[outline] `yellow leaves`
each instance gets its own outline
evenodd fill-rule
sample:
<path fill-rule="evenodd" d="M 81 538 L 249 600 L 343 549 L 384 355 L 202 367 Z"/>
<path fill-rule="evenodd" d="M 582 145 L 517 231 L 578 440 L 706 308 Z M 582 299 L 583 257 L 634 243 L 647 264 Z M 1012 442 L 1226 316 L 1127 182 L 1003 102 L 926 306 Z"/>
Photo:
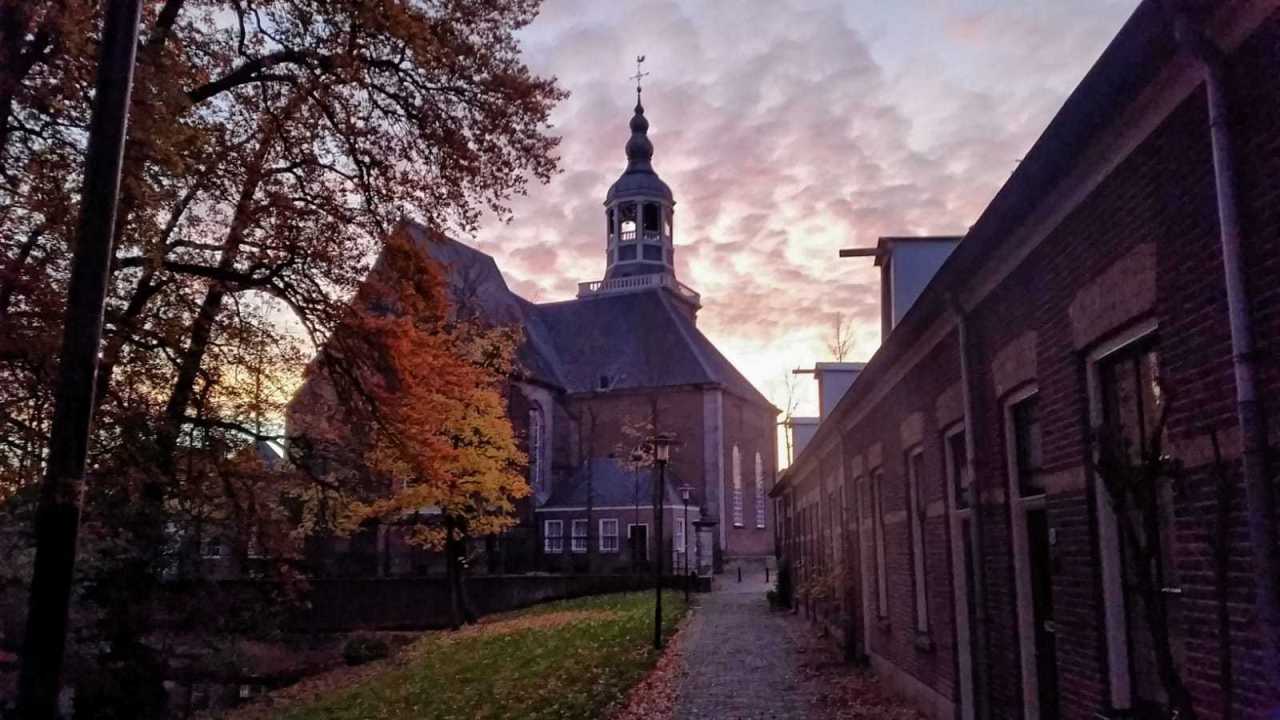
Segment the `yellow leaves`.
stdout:
<path fill-rule="evenodd" d="M 520 332 L 450 317 L 441 270 L 403 236 L 392 236 L 369 283 L 359 293 L 357 306 L 341 332 L 349 353 L 354 353 L 370 376 L 364 384 L 377 421 L 369 424 L 371 436 L 361 455 L 369 471 L 385 483 L 385 491 L 376 497 L 349 501 L 339 515 L 339 529 L 349 532 L 372 520 L 419 527 L 409 534 L 411 543 L 438 548 L 444 539 L 438 528 L 442 514 L 456 520 L 461 533 L 474 536 L 501 532 L 514 524 L 515 501 L 531 493 L 521 471 L 527 461 L 518 446 L 502 392 L 513 366 Z"/>

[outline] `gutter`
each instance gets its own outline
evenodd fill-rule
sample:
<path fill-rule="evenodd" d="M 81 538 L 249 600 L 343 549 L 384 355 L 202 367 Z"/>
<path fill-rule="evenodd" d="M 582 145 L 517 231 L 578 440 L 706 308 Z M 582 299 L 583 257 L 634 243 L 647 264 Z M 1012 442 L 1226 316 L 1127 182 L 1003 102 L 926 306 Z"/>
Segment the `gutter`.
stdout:
<path fill-rule="evenodd" d="M 1182 12 L 1175 12 L 1175 34 L 1179 42 L 1200 64 L 1204 70 L 1220 229 L 1220 240 L 1227 299 L 1237 406 L 1237 419 L 1241 432 L 1243 475 L 1246 497 L 1246 514 L 1255 582 L 1255 612 L 1257 628 L 1260 633 L 1260 668 L 1268 677 L 1264 684 L 1274 687 L 1280 686 L 1280 554 L 1274 551 L 1277 545 L 1274 508 L 1267 468 L 1267 437 L 1257 387 L 1252 319 L 1244 274 L 1237 179 L 1233 158 L 1226 58 L 1220 49 Z"/>
<path fill-rule="evenodd" d="M 985 598 L 985 567 L 982 538 L 982 511 L 976 459 L 977 449 L 976 423 L 978 416 L 976 401 L 979 391 L 974 382 L 971 365 L 972 339 L 969 331 L 966 312 L 953 294 L 950 300 L 957 324 L 966 451 L 965 471 L 969 480 L 968 503 L 970 510 L 970 543 L 972 552 L 973 572 L 968 572 L 972 588 L 974 626 L 969 634 L 974 656 L 971 671 L 973 675 L 975 717 L 984 720 L 990 717 L 990 693 L 986 670 L 988 657 L 987 638 L 988 613 Z"/>

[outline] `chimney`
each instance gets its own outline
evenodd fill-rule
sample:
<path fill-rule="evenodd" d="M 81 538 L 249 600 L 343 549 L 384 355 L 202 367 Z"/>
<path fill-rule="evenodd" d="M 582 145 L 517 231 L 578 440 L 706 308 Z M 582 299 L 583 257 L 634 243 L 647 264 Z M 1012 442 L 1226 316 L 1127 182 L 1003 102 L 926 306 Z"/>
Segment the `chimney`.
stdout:
<path fill-rule="evenodd" d="M 881 270 L 881 296 L 882 344 L 892 330 L 902 319 L 961 240 L 963 236 L 928 236 L 910 237 L 891 236 L 879 238 L 876 248 L 856 248 L 839 250 L 840 257 L 875 257 L 875 263 Z"/>
<path fill-rule="evenodd" d="M 787 422 L 788 430 L 791 434 L 793 453 L 798 456 L 815 434 L 821 422 L 825 421 L 840 400 L 848 390 L 864 367 L 866 363 L 836 362 L 819 362 L 811 369 L 796 369 L 793 374 L 813 374 L 819 385 L 819 417 L 793 417 Z"/>

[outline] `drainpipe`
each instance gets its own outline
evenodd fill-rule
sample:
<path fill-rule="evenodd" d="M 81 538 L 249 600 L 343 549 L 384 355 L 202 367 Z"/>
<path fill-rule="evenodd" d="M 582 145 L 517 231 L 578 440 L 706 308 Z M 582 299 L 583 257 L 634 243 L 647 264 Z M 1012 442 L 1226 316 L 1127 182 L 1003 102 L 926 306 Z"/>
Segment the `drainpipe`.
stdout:
<path fill-rule="evenodd" d="M 1261 666 L 1270 686 L 1280 686 L 1280 553 L 1276 553 L 1277 537 L 1266 461 L 1267 439 L 1257 391 L 1252 321 L 1244 275 L 1236 175 L 1233 163 L 1225 57 L 1219 48 L 1181 12 L 1175 16 L 1175 31 L 1178 40 L 1199 62 L 1204 70 L 1220 229 L 1220 237 L 1227 298 L 1237 405 L 1237 416 L 1241 434 L 1247 521 L 1256 588 L 1255 611 L 1261 636 Z"/>
<path fill-rule="evenodd" d="M 989 685 L 987 681 L 987 629 L 988 619 L 985 595 L 981 502 L 976 461 L 977 445 L 976 430 L 977 416 L 976 403 L 977 389 L 973 380 L 971 362 L 972 342 L 967 323 L 967 314 L 958 299 L 953 294 L 949 299 L 957 322 L 966 452 L 966 472 L 969 478 L 970 540 L 974 566 L 970 579 L 973 587 L 974 621 L 970 640 L 973 646 L 973 682 L 975 690 L 975 717 L 984 720 L 990 717 Z"/>

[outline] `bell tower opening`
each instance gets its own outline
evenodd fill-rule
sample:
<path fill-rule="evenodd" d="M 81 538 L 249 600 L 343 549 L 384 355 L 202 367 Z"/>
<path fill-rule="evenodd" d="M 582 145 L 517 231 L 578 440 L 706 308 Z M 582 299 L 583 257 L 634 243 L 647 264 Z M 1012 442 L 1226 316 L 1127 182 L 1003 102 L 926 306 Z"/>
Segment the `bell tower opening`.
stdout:
<path fill-rule="evenodd" d="M 627 164 L 622 174 L 609 188 L 604 201 L 606 232 L 606 273 L 602 282 L 580 284 L 579 298 L 608 292 L 640 290 L 651 287 L 666 287 L 695 312 L 700 305 L 698 294 L 676 281 L 674 243 L 674 197 L 670 188 L 658 175 L 652 165 L 654 147 L 648 136 L 649 122 L 645 115 L 639 82 L 647 74 L 640 71 L 643 56 L 637 59 L 636 102 L 629 126 L 631 133 L 625 147 Z"/>

